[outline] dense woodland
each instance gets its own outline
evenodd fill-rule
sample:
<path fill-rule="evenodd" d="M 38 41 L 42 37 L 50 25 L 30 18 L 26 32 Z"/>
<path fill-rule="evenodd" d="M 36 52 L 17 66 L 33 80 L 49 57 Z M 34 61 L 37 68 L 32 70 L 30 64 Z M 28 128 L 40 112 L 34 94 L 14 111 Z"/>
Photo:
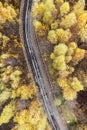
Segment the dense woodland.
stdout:
<path fill-rule="evenodd" d="M 87 123 L 87 72 L 87 1 L 85 0 L 39 0 L 35 1 L 32 10 L 33 20 L 34 18 L 33 23 L 35 30 L 36 33 L 40 40 L 41 39 L 45 39 L 51 44 L 53 49 L 51 53 L 45 58 L 45 62 L 47 59 L 47 63 L 50 65 L 48 67 L 50 75 L 57 84 L 61 89 L 64 100 L 68 101 L 69 102 L 76 101 L 78 105 L 76 110 L 78 114 L 76 114 L 79 120 L 83 123 L 83 122 Z M 86 128 L 81 128 L 81 130 L 83 129 L 87 130 L 87 126 L 84 127 Z M 61 101 L 58 99 L 59 105 Z M 50 58 L 50 62 L 48 63 L 48 62 Z"/>
<path fill-rule="evenodd" d="M 65 120 L 67 115 L 69 116 L 66 122 L 71 124 L 70 130 L 87 130 L 87 71 L 87 7 L 84 0 L 35 0 L 33 6 L 31 15 L 33 16 L 33 26 L 34 24 L 36 34 L 42 39 L 45 38 L 52 45 L 53 49 L 49 56 L 47 60 L 50 59 L 50 65 L 49 69 L 50 75 L 60 87 L 62 91 L 62 97 L 63 95 L 62 101 L 57 98 L 56 102 L 61 109 L 61 113 L 65 113 Z M 44 112 L 42 108 L 42 104 L 38 97 L 39 92 L 37 87 L 33 81 L 32 83 L 31 75 L 28 70 L 25 59 L 23 53 L 22 43 L 20 43 L 19 32 L 19 14 L 20 4 L 21 0 L 0 0 L 0 130 L 52 130 L 47 120 L 47 116 Z M 71 102 L 75 100 L 78 104 L 76 111 L 74 116 L 72 112 L 65 104 L 67 101 Z M 72 119 L 70 114 L 70 113 L 72 113 Z"/>
<path fill-rule="evenodd" d="M 20 4 L 21 0 L 0 0 L 0 130 L 51 130 L 51 128 L 48 123 L 46 114 L 44 112 L 42 108 L 42 105 L 38 98 L 38 87 L 33 83 L 31 79 L 31 75 L 28 70 L 27 67 L 25 59 L 23 54 L 22 43 L 20 43 L 19 34 L 19 14 Z"/>

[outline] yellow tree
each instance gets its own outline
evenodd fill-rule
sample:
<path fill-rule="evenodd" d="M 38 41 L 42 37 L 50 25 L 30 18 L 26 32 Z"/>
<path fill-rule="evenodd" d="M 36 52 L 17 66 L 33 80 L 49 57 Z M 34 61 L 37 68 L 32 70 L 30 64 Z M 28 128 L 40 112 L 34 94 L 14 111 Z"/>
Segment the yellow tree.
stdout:
<path fill-rule="evenodd" d="M 17 14 L 13 6 L 12 5 L 8 5 L 5 7 L 0 1 L 0 24 L 4 24 L 6 21 L 10 21 L 13 22 L 17 15 Z"/>
<path fill-rule="evenodd" d="M 27 109 L 25 109 L 19 112 L 17 112 L 14 118 L 14 122 L 18 123 L 17 124 L 13 130 L 16 130 L 14 129 L 19 130 L 30 130 L 28 129 L 32 130 L 51 130 L 47 122 L 47 118 L 42 109 L 42 107 L 39 101 L 37 100 L 34 101 L 33 100 L 29 108 Z M 48 129 L 47 128 L 48 126 Z"/>

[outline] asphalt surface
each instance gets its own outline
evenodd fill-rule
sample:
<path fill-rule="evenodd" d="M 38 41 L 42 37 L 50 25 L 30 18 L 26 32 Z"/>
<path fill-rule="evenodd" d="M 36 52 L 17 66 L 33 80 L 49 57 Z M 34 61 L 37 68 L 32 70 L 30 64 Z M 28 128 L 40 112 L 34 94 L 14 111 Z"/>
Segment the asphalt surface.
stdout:
<path fill-rule="evenodd" d="M 32 25 L 32 19 L 30 14 L 31 12 L 32 0 L 27 0 L 26 5 L 25 17 L 24 26 L 25 41 L 26 41 L 25 43 L 25 47 L 27 56 L 27 60 L 28 60 L 31 67 L 34 78 L 35 81 L 39 88 L 43 101 L 44 107 L 45 105 L 45 110 L 48 116 L 48 119 L 50 123 L 52 126 L 53 130 L 68 130 L 67 126 L 66 126 L 64 121 L 62 120 L 61 115 L 55 105 L 54 102 L 50 88 L 50 84 L 51 85 L 47 76 L 47 74 L 45 70 L 44 65 L 42 60 L 41 55 L 38 48 L 37 44 L 36 44 L 38 41 L 35 35 L 34 29 Z"/>

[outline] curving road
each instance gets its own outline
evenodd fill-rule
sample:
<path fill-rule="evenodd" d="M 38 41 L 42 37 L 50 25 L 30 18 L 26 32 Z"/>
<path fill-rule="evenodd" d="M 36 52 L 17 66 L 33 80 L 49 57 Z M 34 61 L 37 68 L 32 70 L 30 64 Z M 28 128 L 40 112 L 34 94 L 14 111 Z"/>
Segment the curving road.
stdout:
<path fill-rule="evenodd" d="M 33 73 L 34 79 L 39 88 L 43 101 L 43 103 L 45 107 L 46 112 L 48 116 L 48 119 L 50 123 L 52 126 L 53 130 L 68 130 L 67 126 L 65 124 L 61 118 L 61 116 L 59 112 L 58 111 L 58 110 L 54 104 L 52 94 L 50 89 L 50 85 L 49 80 L 46 73 L 45 72 L 44 66 L 43 63 L 41 56 L 41 54 L 39 52 L 38 46 L 35 44 L 38 42 L 35 35 L 34 30 L 31 23 L 32 23 L 32 19 L 30 15 L 31 10 L 32 0 L 27 0 L 26 3 L 25 17 L 24 26 L 24 32 L 25 42 L 26 40 L 25 45 L 25 47 L 27 56 L 27 60 L 28 60 L 31 67 Z"/>

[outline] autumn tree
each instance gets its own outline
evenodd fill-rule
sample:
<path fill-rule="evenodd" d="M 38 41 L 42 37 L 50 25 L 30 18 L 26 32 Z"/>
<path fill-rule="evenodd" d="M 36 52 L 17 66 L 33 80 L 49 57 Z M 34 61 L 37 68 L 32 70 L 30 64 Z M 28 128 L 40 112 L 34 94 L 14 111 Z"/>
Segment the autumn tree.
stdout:
<path fill-rule="evenodd" d="M 86 47 L 82 48 L 78 46 L 84 44 L 86 44 L 87 40 L 87 11 L 85 8 L 85 0 L 72 1 L 70 0 L 65 1 L 63 0 L 50 0 L 52 1 L 47 0 L 43 0 L 41 1 L 35 1 L 32 10 L 32 15 L 34 19 L 33 24 L 34 22 L 35 31 L 39 37 L 46 37 L 46 38 L 53 46 L 53 51 L 50 56 L 51 60 L 51 65 L 50 65 L 53 72 L 56 76 L 58 85 L 62 88 L 63 92 L 64 98 L 68 100 L 74 100 L 72 99 L 76 98 L 77 92 L 85 88 L 85 87 L 82 83 L 81 78 L 80 81 L 77 75 L 77 77 L 75 76 L 76 70 L 76 66 L 79 65 L 82 60 L 85 60 L 86 55 L 87 51 Z M 71 81 L 69 85 L 68 83 L 69 78 L 78 88 L 78 90 L 72 88 Z M 69 92 L 72 93 L 70 99 L 68 96 L 67 92 L 70 87 Z M 64 81 L 67 82 L 65 87 L 62 83 Z M 44 27 L 47 26 L 48 26 L 48 30 Z M 35 23 L 35 21 L 39 21 Z M 54 10 L 54 12 L 51 11 Z M 44 35 L 39 35 L 42 34 Z"/>

